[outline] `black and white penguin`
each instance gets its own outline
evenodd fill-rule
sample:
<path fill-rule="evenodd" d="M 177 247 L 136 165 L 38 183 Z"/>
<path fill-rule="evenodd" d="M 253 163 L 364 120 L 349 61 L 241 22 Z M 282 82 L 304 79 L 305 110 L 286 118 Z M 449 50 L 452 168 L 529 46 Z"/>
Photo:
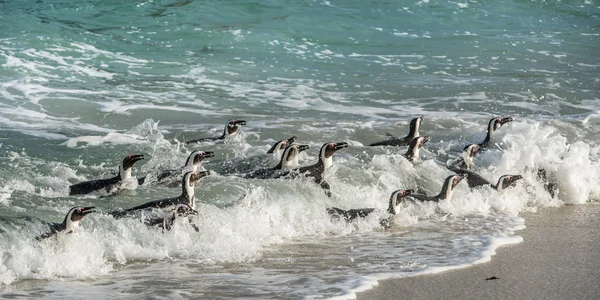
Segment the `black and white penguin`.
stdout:
<path fill-rule="evenodd" d="M 194 140 L 188 141 L 185 143 L 192 143 L 203 142 L 208 141 L 223 140 L 231 136 L 233 136 L 237 134 L 242 126 L 246 125 L 246 121 L 244 120 L 240 120 L 230 119 L 226 124 L 222 135 L 217 137 L 212 137 L 202 138 Z"/>
<path fill-rule="evenodd" d="M 479 144 L 470 144 L 465 146 L 462 151 L 460 156 L 455 160 L 446 166 L 450 169 L 462 169 L 469 170 L 473 169 L 474 165 L 474 161 L 473 160 L 479 150 Z"/>
<path fill-rule="evenodd" d="M 335 152 L 341 149 L 348 147 L 348 143 L 344 142 L 340 142 L 336 143 L 325 143 L 320 149 L 318 162 L 309 166 L 305 166 L 285 172 L 275 177 L 276 178 L 286 177 L 289 178 L 294 178 L 299 176 L 310 177 L 324 189 L 327 196 L 331 196 L 330 186 L 323 178 L 324 172 L 333 165 L 332 157 Z"/>
<path fill-rule="evenodd" d="M 276 166 L 280 161 L 286 147 L 290 146 L 298 137 L 293 136 L 288 139 L 280 140 L 273 144 L 266 153 L 239 159 L 225 159 L 219 163 L 220 167 L 219 172 L 221 174 L 238 174 L 249 173 L 261 169 L 267 169 Z"/>
<path fill-rule="evenodd" d="M 116 211 L 109 213 L 112 217 L 118 218 L 132 213 L 136 211 L 153 208 L 158 209 L 167 209 L 172 208 L 179 204 L 188 204 L 193 210 L 195 207 L 195 191 L 194 189 L 197 181 L 211 173 L 209 171 L 197 172 L 190 172 L 185 173 L 182 179 L 182 192 L 179 196 L 160 200 L 151 201 L 135 207 L 120 211 Z"/>
<path fill-rule="evenodd" d="M 445 179 L 441 190 L 439 194 L 434 196 L 429 196 L 425 194 L 413 193 L 409 196 L 412 200 L 423 201 L 431 201 L 438 202 L 441 200 L 450 200 L 452 196 L 453 191 L 457 185 L 462 179 L 467 178 L 467 174 L 458 174 L 449 176 Z"/>
<path fill-rule="evenodd" d="M 179 204 L 175 206 L 174 211 L 164 214 L 166 215 L 143 219 L 143 223 L 149 227 L 161 227 L 164 233 L 165 230 L 170 231 L 175 221 L 180 218 L 186 218 L 191 215 L 196 215 L 199 213 L 190 206 L 191 205 L 185 204 Z M 199 232 L 199 228 L 195 225 L 191 224 L 195 230 L 195 231 Z"/>
<path fill-rule="evenodd" d="M 422 117 L 413 118 L 410 123 L 410 127 L 408 135 L 402 138 L 398 138 L 391 134 L 386 132 L 386 135 L 390 137 L 390 139 L 370 144 L 369 146 L 405 146 L 410 144 L 415 138 L 419 136 L 419 130 L 422 122 L 424 118 Z"/>
<path fill-rule="evenodd" d="M 90 213 L 95 212 L 95 207 L 91 206 L 89 207 L 74 207 L 70 209 L 62 223 L 48 223 L 49 229 L 51 230 L 41 235 L 36 237 L 37 240 L 45 239 L 56 235 L 59 233 L 64 233 L 68 234 L 73 232 L 79 225 L 79 223 L 83 217 Z"/>
<path fill-rule="evenodd" d="M 145 158 L 143 155 L 136 155 L 130 154 L 125 156 L 120 165 L 119 174 L 113 178 L 87 181 L 76 184 L 70 186 L 70 190 L 69 195 L 75 195 L 86 194 L 97 191 L 106 193 L 110 195 L 113 195 L 119 192 L 122 188 L 126 187 L 130 189 L 136 189 L 139 181 L 131 175 L 134 163 Z"/>
<path fill-rule="evenodd" d="M 499 129 L 505 124 L 513 121 L 513 117 L 497 117 L 490 119 L 490 120 L 488 124 L 486 137 L 483 142 L 479 143 L 478 146 L 483 149 L 484 149 L 488 146 L 490 141 L 492 137 L 493 132 L 494 132 Z"/>
<path fill-rule="evenodd" d="M 412 140 L 407 151 L 404 156 L 411 162 L 414 162 L 414 160 L 419 158 L 420 148 L 431 139 L 430 138 L 429 136 L 420 136 L 422 137 L 417 137 Z"/>
<path fill-rule="evenodd" d="M 393 192 L 390 197 L 387 211 L 390 215 L 389 217 L 379 221 L 383 228 L 388 228 L 390 225 L 392 217 L 400 212 L 400 206 L 404 198 L 412 194 L 414 191 L 409 189 L 409 190 L 400 189 Z M 357 218 L 363 218 L 367 216 L 371 213 L 377 209 L 373 208 L 366 208 L 345 210 L 333 207 L 327 209 L 327 211 L 332 217 L 337 218 L 342 218 L 348 222 L 349 222 Z"/>
<path fill-rule="evenodd" d="M 290 170 L 298 166 L 298 158 L 300 153 L 305 150 L 309 149 L 309 145 L 289 145 L 285 150 L 281 157 L 280 161 L 275 167 L 271 168 L 260 169 L 244 175 L 241 177 L 248 179 L 263 179 L 274 178 L 278 174 L 277 172 L 284 170 Z"/>
<path fill-rule="evenodd" d="M 167 170 L 159 172 L 156 177 L 157 182 L 161 183 L 170 182 L 181 182 L 182 175 L 187 172 L 206 171 L 206 170 L 202 164 L 202 161 L 206 158 L 214 157 L 214 152 L 208 151 L 194 150 L 188 157 L 186 161 L 185 165 L 178 169 L 172 170 Z M 140 185 L 146 181 L 146 177 L 137 178 Z"/>
<path fill-rule="evenodd" d="M 470 188 L 475 188 L 481 186 L 487 185 L 499 191 L 515 185 L 517 181 L 523 178 L 521 175 L 502 175 L 498 181 L 496 185 L 492 183 L 475 172 L 463 169 L 451 169 L 458 174 L 463 174 L 468 175 L 467 182 Z"/>
<path fill-rule="evenodd" d="M 267 154 L 271 154 L 272 156 L 272 161 L 275 163 L 279 163 L 284 152 L 287 147 L 291 145 L 295 142 L 297 138 L 296 136 L 295 136 L 290 137 L 290 138 L 278 141 L 267 151 Z"/>

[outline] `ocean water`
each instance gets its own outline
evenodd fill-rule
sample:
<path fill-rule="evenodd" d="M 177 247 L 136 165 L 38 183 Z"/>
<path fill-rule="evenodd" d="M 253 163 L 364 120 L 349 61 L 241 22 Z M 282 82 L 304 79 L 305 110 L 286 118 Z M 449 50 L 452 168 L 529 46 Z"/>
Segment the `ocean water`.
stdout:
<path fill-rule="evenodd" d="M 357 291 L 370 288 L 380 279 L 430 273 L 488 261 L 498 246 L 522 241 L 517 232 L 527 224 L 518 214 L 550 206 L 577 205 L 600 200 L 600 3 L 596 1 L 474 1 L 192 1 L 0 1 L 0 296 L 8 298 L 169 299 L 196 298 L 297 299 L 354 298 Z M 140 176 L 183 165 L 189 153 L 197 149 L 216 152 L 204 165 L 213 172 L 196 186 L 199 233 L 179 222 L 169 233 L 147 227 L 135 219 L 114 220 L 106 212 L 180 194 L 180 189 L 158 185 L 142 186 L 114 197 L 68 196 L 69 185 L 86 180 L 110 177 L 118 171 L 118 163 L 126 153 L 144 154 L 146 159 L 135 164 L 134 173 Z M 440 203 L 406 203 L 388 231 L 378 227 L 392 190 L 416 188 L 436 194 L 449 171 L 437 164 L 456 157 L 464 145 L 484 139 L 488 119 L 506 115 L 516 119 L 496 132 L 491 148 L 475 157 L 476 171 L 494 182 L 501 174 L 521 174 L 524 178 L 513 188 L 498 193 L 490 188 L 470 189 L 460 182 L 451 200 Z M 327 198 L 319 187 L 307 180 L 253 180 L 220 173 L 221 162 L 263 156 L 273 142 L 294 135 L 311 147 L 299 157 L 302 165 L 315 162 L 322 143 L 345 141 L 351 145 L 337 152 L 326 176 L 334 195 Z M 411 117 L 424 116 L 421 134 L 431 136 L 414 165 L 403 158 L 404 148 L 366 146 L 386 138 L 386 131 L 404 137 Z M 86 216 L 74 233 L 38 242 L 33 238 L 47 230 L 42 221 L 61 222 L 70 207 L 93 204 L 102 212 Z M 184 144 L 188 140 L 220 134 L 226 121 L 232 117 L 248 121 L 241 134 L 223 143 Z M 346 208 L 374 207 L 381 210 L 352 224 L 332 220 L 324 209 L 331 206 Z M 559 190 L 552 198 L 536 175 L 537 168 L 546 168 Z"/>

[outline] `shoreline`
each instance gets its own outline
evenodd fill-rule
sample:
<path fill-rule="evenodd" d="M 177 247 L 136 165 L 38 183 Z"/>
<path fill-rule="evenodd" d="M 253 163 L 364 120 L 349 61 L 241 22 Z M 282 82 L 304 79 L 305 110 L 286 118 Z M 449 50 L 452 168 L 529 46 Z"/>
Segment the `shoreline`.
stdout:
<path fill-rule="evenodd" d="M 429 274 L 382 280 L 373 288 L 356 294 L 358 300 L 405 299 L 553 299 L 600 299 L 600 246 L 600 203 L 577 205 L 564 205 L 560 207 L 540 209 L 537 213 L 522 213 L 526 228 L 518 232 L 524 242 L 499 247 L 489 262 L 475 264 L 468 267 Z"/>

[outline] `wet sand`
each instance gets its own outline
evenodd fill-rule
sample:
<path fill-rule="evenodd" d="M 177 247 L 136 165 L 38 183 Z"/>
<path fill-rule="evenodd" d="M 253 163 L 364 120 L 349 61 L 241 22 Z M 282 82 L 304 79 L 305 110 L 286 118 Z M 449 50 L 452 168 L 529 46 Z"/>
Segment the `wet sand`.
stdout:
<path fill-rule="evenodd" d="M 503 246 L 497 249 L 490 262 L 478 264 L 465 268 L 433 274 L 380 281 L 373 289 L 356 294 L 358 300 L 409 299 L 587 299 L 600 299 L 600 203 L 542 209 L 536 213 L 524 213 L 526 229 L 515 233 L 525 240 L 519 244 Z"/>

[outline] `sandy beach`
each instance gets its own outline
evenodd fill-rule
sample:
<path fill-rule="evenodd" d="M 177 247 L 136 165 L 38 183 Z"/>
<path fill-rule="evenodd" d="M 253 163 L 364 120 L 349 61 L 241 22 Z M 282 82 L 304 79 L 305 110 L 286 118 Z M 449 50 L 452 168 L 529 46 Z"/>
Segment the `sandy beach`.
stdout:
<path fill-rule="evenodd" d="M 357 299 L 363 300 L 400 299 L 600 299 L 600 204 L 595 203 L 581 205 L 542 209 L 536 213 L 524 213 L 526 229 L 516 233 L 525 239 L 522 243 L 500 247 L 492 257 L 490 262 L 478 264 L 470 267 L 433 274 L 380 281 L 373 289 L 357 294 Z"/>

